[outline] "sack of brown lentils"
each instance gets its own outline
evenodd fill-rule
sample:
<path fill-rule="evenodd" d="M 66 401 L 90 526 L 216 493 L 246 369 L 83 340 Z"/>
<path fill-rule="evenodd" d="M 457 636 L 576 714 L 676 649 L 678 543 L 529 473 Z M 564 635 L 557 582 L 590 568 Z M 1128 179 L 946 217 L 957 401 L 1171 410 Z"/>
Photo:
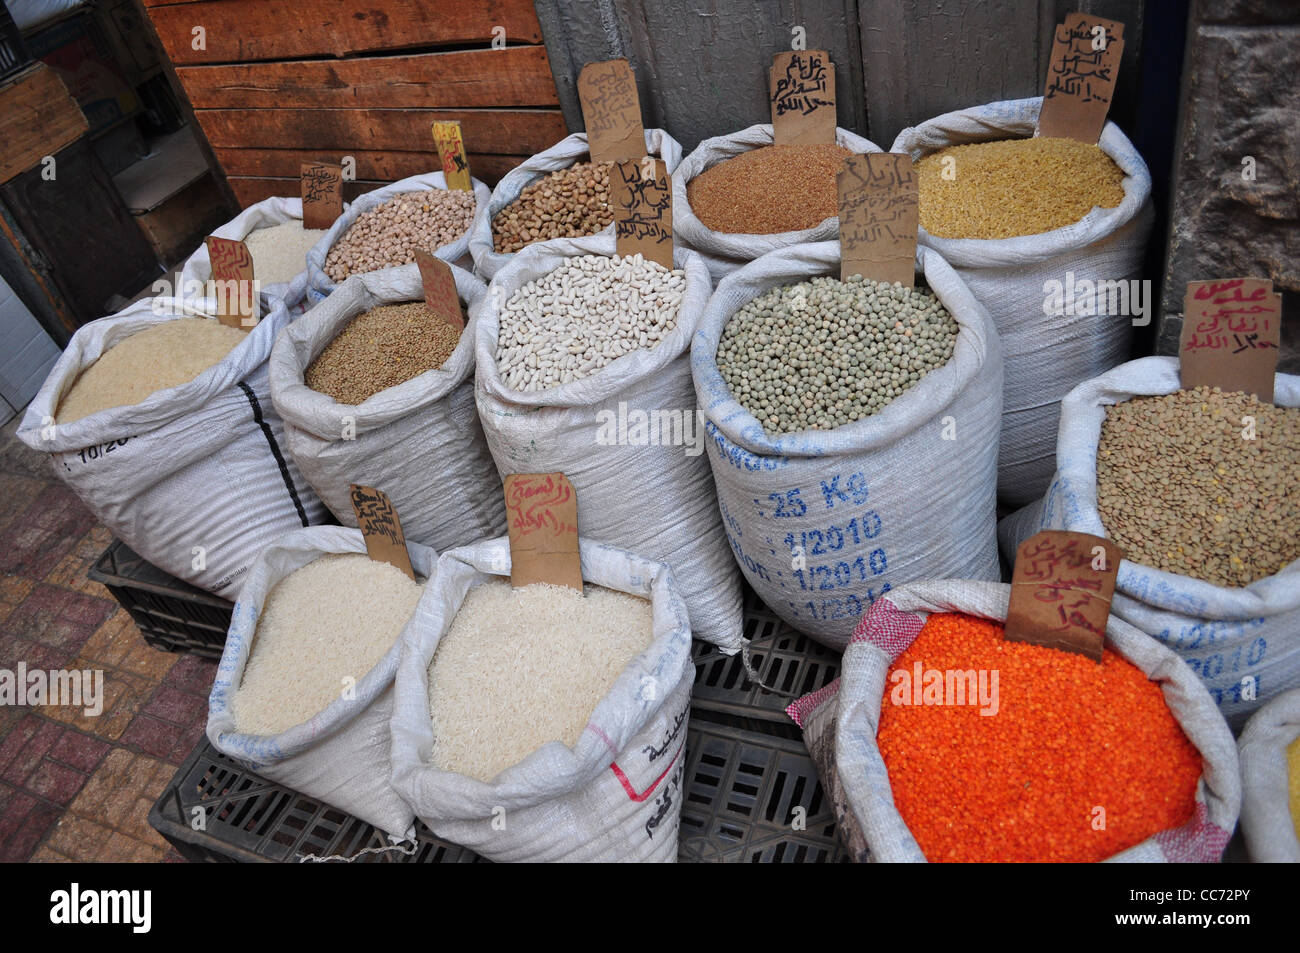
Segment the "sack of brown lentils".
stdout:
<path fill-rule="evenodd" d="M 998 530 L 1004 556 L 1012 562 L 1020 542 L 1042 529 L 1063 529 L 1110 537 L 1129 554 L 1119 567 L 1112 613 L 1169 646 L 1199 674 L 1230 724 L 1236 731 L 1263 702 L 1300 683 L 1300 560 L 1281 553 L 1295 548 L 1300 529 L 1294 523 L 1297 412 L 1288 409 L 1289 430 L 1278 410 L 1300 407 L 1300 376 L 1275 375 L 1275 410 L 1239 394 L 1217 397 L 1203 406 L 1186 397 L 1133 409 L 1134 439 L 1120 438 L 1104 460 L 1098 455 L 1109 410 L 1135 399 L 1177 394 L 1181 387 L 1178 360 L 1171 357 L 1151 357 L 1129 362 L 1077 386 L 1063 400 L 1055 477 L 1042 500 L 1004 518 Z M 1288 517 L 1274 499 L 1272 510 L 1236 505 L 1245 493 L 1252 502 L 1278 490 L 1289 494 Z M 1099 485 L 1099 461 L 1115 469 L 1117 483 L 1108 491 Z M 1242 416 L 1256 417 L 1257 440 L 1244 440 Z M 1230 488 L 1227 501 L 1210 496 L 1222 487 Z M 1170 544 L 1168 551 L 1152 548 L 1158 540 Z M 1111 507 L 1108 526 L 1101 506 Z"/>
<path fill-rule="evenodd" d="M 674 229 L 679 243 L 703 255 L 715 283 L 731 271 L 779 248 L 831 239 L 838 235 L 837 189 L 835 175 L 847 154 L 881 153 L 878 145 L 845 129 L 836 128 L 836 145 L 841 148 L 792 146 L 773 147 L 773 125 L 758 124 L 734 133 L 704 140 L 682 162 L 673 179 Z M 709 171 L 720 180 L 710 184 L 699 208 L 692 208 L 691 197 L 697 193 L 693 181 Z M 782 222 L 812 219 L 813 223 L 800 228 L 780 230 Z M 806 157 L 794 163 L 783 151 L 802 150 Z M 771 194 L 757 195 L 755 179 L 770 186 Z M 717 168 L 742 156 L 739 167 Z M 814 175 L 820 187 L 811 186 Z M 778 180 L 789 175 L 790 182 Z"/>
<path fill-rule="evenodd" d="M 333 291 L 341 280 L 354 274 L 384 272 L 413 263 L 415 248 L 431 250 L 438 258 L 465 268 L 471 267 L 468 242 L 473 218 L 479 208 L 486 204 L 491 194 L 485 183 L 472 178 L 472 199 L 447 189 L 444 174 L 439 171 L 409 177 L 366 193 L 353 202 L 307 255 L 307 306 L 315 306 Z M 432 190 L 449 193 L 435 198 L 430 211 L 401 208 L 423 197 L 419 193 Z M 349 232 L 363 214 L 365 234 L 349 236 Z"/>
<path fill-rule="evenodd" d="M 59 422 L 62 401 L 86 371 L 111 349 L 138 334 L 181 319 L 212 318 L 215 300 L 145 299 L 112 316 L 93 321 L 77 331 L 26 412 L 17 434 L 30 448 L 51 454 L 55 473 L 73 489 L 98 520 L 147 561 L 181 579 L 228 599 L 235 597 L 257 552 L 289 529 L 324 522 L 327 512 L 286 452 L 283 424 L 271 401 L 267 365 L 275 337 L 291 320 L 281 301 L 220 360 L 185 383 L 157 390 L 134 403 L 108 407 L 67 423 Z M 188 356 L 179 352 L 136 354 L 132 365 L 114 367 L 116 392 L 124 395 L 151 366 L 170 367 Z"/>
<path fill-rule="evenodd" d="M 1272 699 L 1250 718 L 1238 741 L 1243 790 L 1241 826 L 1251 860 L 1260 863 L 1300 863 L 1300 688 L 1295 688 Z"/>
<path fill-rule="evenodd" d="M 1132 316 L 1153 215 L 1150 174 L 1139 152 L 1114 123 L 1107 123 L 1097 145 L 1122 173 L 1115 207 L 1090 207 L 1091 198 L 1084 197 L 1079 220 L 1043 231 L 1039 195 L 1027 195 L 1041 168 L 1059 169 L 1049 207 L 1061 200 L 1063 190 L 1088 194 L 1095 181 L 1086 169 L 1073 170 L 1071 156 L 1011 157 L 1005 160 L 1005 195 L 974 194 L 972 207 L 994 211 L 1013 238 L 941 238 L 923 227 L 931 214 L 926 178 L 922 172 L 920 242 L 939 251 L 991 314 L 1003 342 L 1005 373 L 1003 423 L 1000 440 L 998 489 L 1001 502 L 1016 507 L 1041 496 L 1052 476 L 1060 399 L 1077 384 L 1128 359 L 1134 320 L 1149 321 L 1155 304 L 1148 290 L 1145 319 Z M 910 154 L 917 160 L 952 146 L 1034 137 L 1042 99 L 1038 97 L 994 103 L 947 113 L 900 132 L 890 151 Z M 1051 282 L 1076 291 L 1058 315 Z M 961 186 L 965 158 L 958 151 L 950 168 L 953 186 Z M 1099 298 L 1085 294 L 1085 288 L 1106 289 Z M 958 222 L 971 219 L 962 208 L 953 213 Z M 1034 229 L 1037 234 L 1017 234 L 1020 228 Z"/>
<path fill-rule="evenodd" d="M 743 573 L 763 601 L 792 626 L 835 649 L 843 649 L 859 617 L 877 597 L 904 582 L 943 575 L 1000 579 L 995 530 L 996 453 L 1002 394 L 1002 369 L 997 335 L 987 313 L 937 251 L 920 248 L 916 268 L 929 291 L 911 295 L 898 286 L 838 282 L 840 245 L 835 241 L 782 248 L 730 274 L 717 286 L 692 346 L 692 367 L 698 403 L 706 418 L 706 443 L 728 540 Z M 762 423 L 745 404 L 769 417 Z"/>
<path fill-rule="evenodd" d="M 740 578 L 727 547 L 690 374 L 689 345 L 711 292 L 707 270 L 699 256 L 678 247 L 672 272 L 636 257 L 616 259 L 613 235 L 572 239 L 558 239 L 524 248 L 496 275 L 476 317 L 476 399 L 489 448 L 500 474 L 564 471 L 578 494 L 580 535 L 668 563 L 679 581 L 695 635 L 733 653 L 743 645 Z"/>
<path fill-rule="evenodd" d="M 555 238 L 612 232 L 613 212 L 608 203 L 608 171 L 591 165 L 586 132 L 570 135 L 553 146 L 533 156 L 504 176 L 493 190 L 489 201 L 479 207 L 469 236 L 469 251 L 473 258 L 475 271 L 489 281 L 510 261 L 516 250 L 501 251 L 503 238 L 510 246 L 525 245 Z M 558 192 L 571 188 L 582 198 L 573 202 L 537 203 L 536 216 L 522 212 L 515 221 L 506 222 L 501 213 L 519 200 L 523 191 L 555 173 L 562 173 L 553 184 Z M 662 159 L 669 174 L 674 174 L 682 158 L 681 145 L 663 129 L 644 129 L 646 154 Z M 584 230 L 572 235 L 574 229 Z"/>
<path fill-rule="evenodd" d="M 444 554 L 407 630 L 397 676 L 391 728 L 394 787 L 435 834 L 498 862 L 676 862 L 686 746 L 693 669 L 688 614 L 674 574 L 666 565 L 584 539 L 579 542 L 585 596 L 560 587 L 538 585 L 510 591 L 510 542 L 500 537 Z M 645 647 L 624 664 L 611 663 L 602 655 L 613 638 L 581 638 L 594 625 L 612 625 L 626 635 L 631 629 Z M 483 687 L 470 697 L 439 706 L 439 678 Z M 611 610 L 618 619 L 596 621 L 568 600 L 637 606 Z M 564 721 L 575 739 L 537 741 Z M 561 663 L 548 652 L 548 639 L 568 639 Z M 472 652 L 455 645 L 467 638 L 478 647 Z M 569 688 L 537 691 L 538 683 Z M 547 639 L 531 629 L 534 618 Z M 504 647 L 492 635 L 505 632 Z"/>
<path fill-rule="evenodd" d="M 955 672 L 921 661 L 927 686 L 932 672 L 939 672 L 940 695 L 921 694 L 922 675 L 897 666 L 934 613 L 952 613 L 1000 624 L 1005 621 L 1010 592 L 1007 584 L 961 580 L 928 580 L 899 587 L 877 601 L 859 623 L 844 653 L 840 679 L 790 705 L 786 711 L 803 729 L 809 750 L 819 754 L 818 771 L 836 809 L 838 833 L 857 861 L 926 863 L 926 856 L 900 810 L 881 742 L 882 709 L 888 699 L 899 705 L 968 705 L 977 728 L 986 712 L 989 729 L 997 719 L 1034 717 L 1032 704 L 1022 707 L 1017 697 L 1026 682 L 1009 671 L 976 670 L 963 654 L 956 676 L 984 678 L 991 689 L 977 699 L 950 690 Z M 1219 862 L 1235 826 L 1241 804 L 1241 784 L 1233 736 L 1195 675 L 1174 654 L 1112 615 L 1107 625 L 1106 648 L 1156 683 L 1177 728 L 1165 726 L 1165 733 L 1181 729 L 1183 753 L 1164 774 L 1192 800 L 1186 820 L 1178 826 L 1164 829 L 1103 859 L 1119 862 Z M 1029 815 L 1018 818 L 1015 829 L 1023 844 L 1003 843 L 984 817 L 977 825 L 977 840 L 961 845 L 963 851 L 999 850 L 1016 859 L 1047 859 L 1047 850 L 1087 849 L 1090 840 L 1109 827 L 1117 839 L 1124 833 L 1106 822 L 1123 820 L 1125 804 L 1092 804 L 1086 798 L 1104 795 L 1082 793 L 1085 806 L 1065 815 L 1079 824 L 1074 832 L 1055 827 L 1039 843 L 1028 829 Z M 929 831 L 949 813 L 958 831 L 971 825 L 971 813 L 958 803 L 964 786 L 979 780 L 948 775 L 951 766 L 942 768 L 949 804 L 931 790 L 923 797 Z M 1065 773 L 1067 753 L 1047 742 L 1053 757 L 1000 763 L 994 750 L 975 752 L 979 764 L 993 774 L 1027 774 L 1046 759 L 1059 768 L 1050 783 Z M 1060 653 L 1096 669 L 1097 677 L 1115 689 L 1136 687 L 1132 671 L 1107 680 L 1107 665 Z M 958 725 L 950 720 L 935 741 L 946 749 L 952 744 Z M 997 730 L 988 734 L 1022 744 L 1026 733 Z M 921 779 L 931 759 L 923 755 L 908 766 Z M 1041 668 L 1025 668 L 1031 690 L 1042 682 Z M 1044 822 L 1057 810 L 1050 800 L 1037 807 Z M 1194 760 L 1198 755 L 1203 768 L 1192 789 Z M 1141 744 L 1159 746 L 1166 733 L 1141 740 Z M 959 643 L 944 637 L 945 650 Z M 1121 722 L 1131 712 L 1116 712 Z M 1060 694 L 1046 704 L 1056 706 Z"/>

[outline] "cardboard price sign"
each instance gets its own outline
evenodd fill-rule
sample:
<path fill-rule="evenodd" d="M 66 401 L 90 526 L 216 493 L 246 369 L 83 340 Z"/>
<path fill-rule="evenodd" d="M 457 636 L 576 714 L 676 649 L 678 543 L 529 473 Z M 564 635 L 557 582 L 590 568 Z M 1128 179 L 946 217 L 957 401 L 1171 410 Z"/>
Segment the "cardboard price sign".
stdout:
<path fill-rule="evenodd" d="M 312 163 L 302 163 L 300 177 L 303 218 L 303 227 L 307 229 L 328 229 L 343 212 L 342 183 L 342 166 L 316 162 Z"/>
<path fill-rule="evenodd" d="M 1271 403 L 1274 398 L 1274 377 L 1280 353 L 1281 300 L 1270 279 L 1237 278 L 1189 282 L 1184 300 L 1184 319 L 1180 339 L 1180 376 L 1183 389 L 1206 386 L 1253 394 L 1261 401 Z"/>
<path fill-rule="evenodd" d="M 918 183 L 910 155 L 895 153 L 851 155 L 837 174 L 841 252 L 841 281 L 855 274 L 875 281 L 898 282 L 911 289 L 915 283 L 915 263 L 919 224 Z"/>
<path fill-rule="evenodd" d="M 775 145 L 811 145 L 836 142 L 837 116 L 835 86 L 835 69 L 826 50 L 803 50 L 775 54 L 769 73 L 769 88 Z"/>
<path fill-rule="evenodd" d="M 1067 14 L 1063 24 L 1056 28 L 1038 127 L 1039 136 L 1069 138 L 1095 145 L 1103 129 L 1113 95 L 1123 49 L 1124 23 L 1077 12 Z"/>
<path fill-rule="evenodd" d="M 592 162 L 617 162 L 629 159 L 639 159 L 645 155 L 645 140 L 638 93 L 633 72 L 626 58 L 585 64 L 578 76 L 578 90 Z"/>
<path fill-rule="evenodd" d="M 206 239 L 215 289 L 218 321 L 226 325 L 246 330 L 256 325 L 258 317 L 259 288 L 254 276 L 253 260 L 245 242 L 210 236 Z"/>
<path fill-rule="evenodd" d="M 536 583 L 546 583 L 570 587 L 582 593 L 583 587 L 578 541 L 576 491 L 563 472 L 536 474 L 513 474 L 505 477 L 504 487 L 512 565 L 511 581 L 514 588 Z"/>
<path fill-rule="evenodd" d="M 1021 544 L 1017 551 L 1004 637 L 1008 641 L 1026 642 L 1085 655 L 1097 662 L 1101 662 L 1106 628 L 1122 551 L 1110 540 L 1084 533 L 1050 530 L 1038 533 Z"/>
<path fill-rule="evenodd" d="M 399 518 L 391 501 L 383 491 L 369 486 L 350 484 L 351 502 L 365 540 L 368 555 L 373 560 L 390 564 L 401 570 L 414 581 L 415 577 Z"/>
<path fill-rule="evenodd" d="M 463 142 L 460 121 L 440 121 L 432 123 L 432 132 L 436 148 L 440 157 L 448 189 L 472 191 L 472 184 L 468 161 Z"/>
<path fill-rule="evenodd" d="M 462 331 L 465 327 L 465 321 L 454 276 L 449 265 L 423 249 L 416 249 L 415 256 L 422 282 L 426 306 L 436 315 L 450 325 Z"/>
<path fill-rule="evenodd" d="M 639 161 L 627 160 L 617 163 L 611 174 L 610 200 L 613 207 L 617 254 L 623 257 L 641 253 L 645 259 L 654 261 L 670 270 L 673 266 L 672 193 L 671 180 L 663 161 L 646 156 Z"/>

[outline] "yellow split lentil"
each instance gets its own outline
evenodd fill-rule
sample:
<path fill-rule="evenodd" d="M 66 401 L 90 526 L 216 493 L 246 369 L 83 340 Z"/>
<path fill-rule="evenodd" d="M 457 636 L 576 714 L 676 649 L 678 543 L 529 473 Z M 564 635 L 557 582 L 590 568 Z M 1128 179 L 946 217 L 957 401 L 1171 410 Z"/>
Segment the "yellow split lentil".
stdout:
<path fill-rule="evenodd" d="M 919 185 L 919 218 L 921 227 L 936 237 L 955 238 L 1001 239 L 1050 231 L 1079 221 L 1095 207 L 1114 208 L 1122 202 L 1124 173 L 1104 151 L 1094 145 L 1063 138 L 1033 138 L 975 143 L 946 147 L 916 162 Z"/>
<path fill-rule="evenodd" d="M 1300 839 L 1300 736 L 1290 744 L 1287 750 L 1289 775 L 1289 809 L 1297 838 Z"/>

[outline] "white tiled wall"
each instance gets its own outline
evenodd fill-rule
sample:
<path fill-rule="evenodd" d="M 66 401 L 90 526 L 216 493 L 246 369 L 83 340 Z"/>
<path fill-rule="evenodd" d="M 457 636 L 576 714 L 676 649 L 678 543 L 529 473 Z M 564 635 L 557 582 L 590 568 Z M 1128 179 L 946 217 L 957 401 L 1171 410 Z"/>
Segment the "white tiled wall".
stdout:
<path fill-rule="evenodd" d="M 0 277 L 0 401 L 0 423 L 6 422 L 25 407 L 36 394 L 60 354 L 59 349 L 4 280 Z"/>

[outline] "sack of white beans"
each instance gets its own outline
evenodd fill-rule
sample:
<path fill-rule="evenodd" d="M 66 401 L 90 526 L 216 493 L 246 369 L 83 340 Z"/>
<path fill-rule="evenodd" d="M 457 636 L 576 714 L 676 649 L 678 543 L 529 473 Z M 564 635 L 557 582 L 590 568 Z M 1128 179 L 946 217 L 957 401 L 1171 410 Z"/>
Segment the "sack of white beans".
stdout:
<path fill-rule="evenodd" d="M 280 334 L 270 359 L 271 396 L 284 421 L 289 450 L 308 482 L 343 525 L 357 525 L 348 487 L 354 483 L 379 487 L 390 497 L 399 515 L 406 538 L 443 550 L 501 534 L 506 529 L 502 488 L 483 434 L 474 401 L 474 324 L 472 316 L 446 363 L 379 392 L 354 406 L 307 387 L 303 376 L 320 354 L 358 315 L 382 305 L 422 299 L 423 291 L 417 265 L 347 278 L 331 295 Z M 452 270 L 460 297 L 472 315 L 488 288 L 469 272 L 453 265 Z"/>
<path fill-rule="evenodd" d="M 548 174 L 590 160 L 587 136 L 584 131 L 570 135 L 553 146 L 531 157 L 505 175 L 491 192 L 490 200 L 479 207 L 469 236 L 469 250 L 474 262 L 475 271 L 489 281 L 510 261 L 514 253 L 500 253 L 495 250 L 492 222 L 500 211 L 518 199 L 524 189 Z M 648 155 L 662 159 L 669 174 L 673 174 L 682 158 L 681 145 L 663 129 L 644 129 L 645 147 Z M 603 233 L 612 233 L 612 223 Z"/>
<path fill-rule="evenodd" d="M 788 706 L 787 713 L 801 726 L 835 810 L 839 835 L 858 862 L 927 862 L 922 851 L 895 804 L 888 771 L 877 741 L 886 687 L 896 660 L 913 644 L 931 613 L 959 613 L 1004 623 L 1012 587 L 1003 583 L 962 580 L 926 580 L 897 588 L 876 602 L 859 623 L 844 652 L 840 679 Z M 1235 826 L 1241 804 L 1241 784 L 1233 736 L 1197 677 L 1174 654 L 1113 615 L 1107 623 L 1106 646 L 1158 683 L 1172 715 L 1203 760 L 1203 773 L 1196 785 L 1194 814 L 1180 827 L 1164 830 L 1106 859 L 1119 862 L 1219 862 Z M 961 818 L 961 805 L 951 805 L 954 818 Z M 1092 821 L 1085 811 L 1082 824 Z"/>
<path fill-rule="evenodd" d="M 739 402 L 719 369 L 717 354 L 725 328 L 738 311 L 768 291 L 822 276 L 839 277 L 840 244 L 833 241 L 787 247 L 760 258 L 723 278 L 711 299 L 692 346 L 693 376 L 727 538 L 744 575 L 764 603 L 795 628 L 836 649 L 842 649 L 862 613 L 878 596 L 903 582 L 935 576 L 1000 579 L 995 529 L 996 454 L 1002 390 L 1002 370 L 998 338 L 988 314 L 938 253 L 921 247 L 917 255 L 918 274 L 959 326 L 952 356 L 871 415 L 830 429 L 807 429 L 773 435 Z"/>
<path fill-rule="evenodd" d="M 95 517 L 149 563 L 228 600 L 236 595 L 255 556 L 267 544 L 290 529 L 324 522 L 326 511 L 285 450 L 283 426 L 270 398 L 267 365 L 274 338 L 291 320 L 281 301 L 221 360 L 185 384 L 156 391 L 138 403 L 104 409 L 68 423 L 56 423 L 60 403 L 81 375 L 112 347 L 133 334 L 182 317 L 210 317 L 215 301 L 160 298 L 137 302 L 117 314 L 91 322 L 77 331 L 25 414 L 17 436 L 32 449 L 50 453 L 56 474 L 75 491 Z"/>
<path fill-rule="evenodd" d="M 335 289 L 339 283 L 330 275 L 329 254 L 362 214 L 371 211 L 401 195 L 430 190 L 447 190 L 444 173 L 438 171 L 408 177 L 364 194 L 352 203 L 307 255 L 308 284 L 307 289 L 307 306 L 315 306 Z M 439 247 L 427 249 L 438 258 L 465 268 L 472 267 L 468 246 L 472 215 L 463 232 Z M 471 179 L 475 212 L 487 203 L 491 193 L 486 184 L 476 179 Z M 404 264 L 375 270 L 372 274 L 383 275 Z"/>
<path fill-rule="evenodd" d="M 591 255 L 610 260 L 616 248 L 613 235 L 551 241 L 530 246 L 514 256 L 491 285 L 476 317 L 476 400 L 490 451 L 501 474 L 563 471 L 577 490 L 580 536 L 620 547 L 671 565 L 697 636 L 733 653 L 743 644 L 740 578 L 730 557 L 708 463 L 703 456 L 704 437 L 690 377 L 689 343 L 711 292 L 706 267 L 696 254 L 678 249 L 673 263 L 685 273 L 658 286 L 632 276 L 641 273 L 630 258 L 609 264 L 611 272 L 565 277 L 560 301 L 582 302 L 584 288 L 602 297 L 596 321 L 585 320 L 588 312 L 572 304 L 566 326 L 546 296 L 527 301 L 520 290 L 571 262 Z M 571 344 L 552 333 L 562 327 L 580 326 L 591 336 L 584 344 Z M 681 298 L 667 326 L 660 305 L 675 294 Z M 509 344 L 500 342 L 503 314 L 512 314 Z M 509 368 L 502 369 L 498 355 L 505 354 Z"/>
<path fill-rule="evenodd" d="M 264 777 L 375 825 L 394 838 L 413 838 L 414 813 L 392 787 L 389 724 L 393 706 L 393 683 L 402 649 L 400 628 L 379 661 L 367 671 L 346 672 L 338 677 L 337 693 L 327 705 L 297 724 L 269 733 L 240 733 L 246 718 L 276 716 L 263 687 L 257 698 L 240 701 L 250 660 L 261 650 L 258 627 L 266 621 L 267 603 L 281 593 L 280 582 L 326 555 L 343 554 L 367 555 L 361 531 L 342 527 L 313 527 L 286 534 L 262 551 L 249 574 L 233 613 L 222 657 L 210 694 L 206 734 L 213 746 Z M 303 671 L 348 653 L 346 645 L 301 642 L 303 626 L 310 629 L 312 620 L 301 618 L 302 604 L 286 606 L 276 637 L 290 643 L 276 649 L 272 672 L 261 674 L 263 685 L 273 678 L 287 708 L 302 688 Z M 435 572 L 437 553 L 409 540 L 406 547 L 420 586 Z M 384 615 L 389 606 L 367 607 L 376 625 L 393 621 Z M 341 596 L 364 605 L 369 592 L 340 590 Z M 267 711 L 240 713 L 241 703 L 251 708 L 256 704 Z M 341 639 L 362 639 L 362 633 L 348 632 Z M 297 603 L 311 596 L 297 594 Z"/>
<path fill-rule="evenodd" d="M 687 189 L 690 182 L 709 168 L 753 150 L 773 145 L 773 126 L 769 123 L 755 125 L 731 134 L 706 139 L 683 159 L 672 180 L 674 230 L 680 245 L 699 253 L 704 259 L 715 283 L 732 271 L 770 252 L 793 245 L 824 241 L 838 237 L 838 216 L 831 216 L 812 228 L 799 231 L 764 234 L 727 233 L 709 228 L 692 212 Z M 857 154 L 880 153 L 881 148 L 868 140 L 842 128 L 836 128 L 836 144 Z"/>
<path fill-rule="evenodd" d="M 510 550 L 506 537 L 444 553 L 404 636 L 404 649 L 397 672 L 392 725 L 393 786 L 434 833 L 496 862 L 672 862 L 676 860 L 691 687 L 694 676 L 690 624 L 674 575 L 666 565 L 583 539 L 579 543 L 583 578 L 591 585 L 649 600 L 653 641 L 624 667 L 590 716 L 575 745 L 550 741 L 487 780 L 433 767 L 435 738 L 429 691 L 430 665 L 472 589 L 510 575 Z M 478 711 L 465 711 L 463 717 L 483 720 L 482 733 L 505 745 L 490 697 L 483 697 Z M 511 698 L 498 698 L 495 704 L 512 705 Z"/>
<path fill-rule="evenodd" d="M 1300 793 L 1291 791 L 1287 749 L 1300 739 L 1300 686 L 1277 696 L 1263 706 L 1250 718 L 1238 741 L 1243 787 L 1241 815 L 1241 827 L 1251 861 L 1259 863 L 1300 863 L 1300 820 L 1291 815 L 1291 805 L 1300 799 Z"/>
<path fill-rule="evenodd" d="M 1049 313 L 1049 282 L 1060 282 L 1063 288 L 1108 287 L 1124 286 L 1123 301 L 1133 305 L 1127 290 L 1141 278 L 1146 245 L 1154 217 L 1149 170 L 1136 148 L 1114 123 L 1107 123 L 1097 144 L 1124 173 L 1122 202 L 1115 208 L 1095 208 L 1076 223 L 1044 233 L 1001 239 L 960 239 L 935 237 L 921 227 L 918 240 L 941 254 L 990 313 L 1003 343 L 1005 370 L 1003 423 L 1000 439 L 998 489 L 1001 502 L 1021 506 L 1042 494 L 1051 479 L 1061 398 L 1074 386 L 1128 359 L 1134 319 L 1129 313 L 1107 313 L 1108 307 L 1086 308 L 1083 300 L 1063 314 Z M 1042 97 L 987 104 L 947 113 L 900 132 L 890 149 L 917 159 L 951 145 L 1035 136 Z"/>

